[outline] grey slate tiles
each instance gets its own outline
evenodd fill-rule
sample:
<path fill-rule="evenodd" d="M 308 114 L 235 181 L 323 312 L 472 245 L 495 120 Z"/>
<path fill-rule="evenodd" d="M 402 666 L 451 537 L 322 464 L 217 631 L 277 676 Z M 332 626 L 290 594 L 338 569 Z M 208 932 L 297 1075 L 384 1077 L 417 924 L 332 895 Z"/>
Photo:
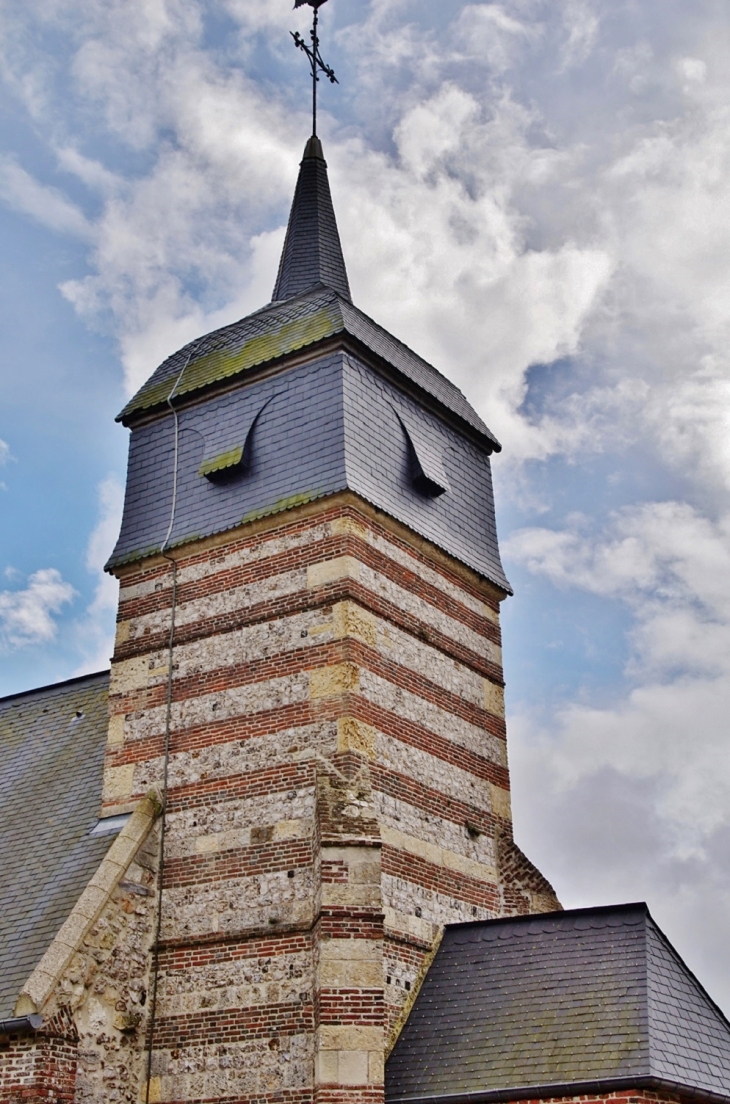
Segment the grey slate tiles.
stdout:
<path fill-rule="evenodd" d="M 313 136 L 307 143 L 301 164 L 275 288 L 272 296 L 273 300 L 287 300 L 320 286 L 331 288 L 346 300 L 350 300 L 350 289 L 330 192 L 326 164 L 319 139 Z"/>
<path fill-rule="evenodd" d="M 422 392 L 483 437 L 488 450 L 499 451 L 500 445 L 460 390 L 433 367 L 353 305 L 329 289 L 319 289 L 283 303 L 274 303 L 237 322 L 189 343 L 164 361 L 120 413 L 118 419 L 129 425 L 148 411 L 164 411 L 168 397 L 173 391 L 176 404 L 197 392 L 240 377 L 244 384 L 246 372 L 294 353 L 299 353 L 333 337 L 351 338 L 395 370 L 395 375 L 402 377 L 404 387 Z"/>
<path fill-rule="evenodd" d="M 501 446 L 456 386 L 352 305 L 321 144 L 313 137 L 304 151 L 272 304 L 240 321 L 201 338 L 168 357 L 118 416 L 132 428 L 125 511 L 119 540 L 108 565 L 109 569 L 160 550 L 170 527 L 169 547 L 224 532 L 252 519 L 346 490 L 354 491 L 509 592 L 497 546 L 489 455 Z M 178 452 L 174 452 L 173 400 L 179 419 Z M 171 516 L 174 473 L 178 473 L 175 517 Z"/>
<path fill-rule="evenodd" d="M 177 499 L 169 546 L 223 532 L 249 520 L 349 489 L 395 518 L 508 591 L 498 551 L 489 454 L 352 355 L 337 352 L 180 410 Z M 110 560 L 110 567 L 138 558 L 160 549 L 170 524 L 174 463 L 174 423 L 170 414 L 132 431 L 124 513 L 119 540 Z M 436 498 L 413 486 L 408 440 L 399 417 L 406 422 L 431 473 L 449 488 Z M 218 482 L 207 479 L 200 471 L 212 457 L 238 450 L 248 440 L 248 466 L 240 469 L 240 477 Z"/>
<path fill-rule="evenodd" d="M 89 828 L 95 823 L 101 799 L 102 770 L 107 731 L 108 671 L 26 693 L 0 699 L 0 855 L 0 1018 L 11 1018 L 20 989 L 47 948 L 109 848 L 112 837 L 88 837 Z"/>
<path fill-rule="evenodd" d="M 604 1092 L 611 1087 L 665 1085 L 730 1099 L 730 1026 L 653 922 L 644 904 L 562 912 L 449 927 L 386 1068 L 387 1104 L 479 1094 L 544 1096 L 552 1085 L 558 1095 L 570 1095 L 570 1087 L 602 1082 Z"/>

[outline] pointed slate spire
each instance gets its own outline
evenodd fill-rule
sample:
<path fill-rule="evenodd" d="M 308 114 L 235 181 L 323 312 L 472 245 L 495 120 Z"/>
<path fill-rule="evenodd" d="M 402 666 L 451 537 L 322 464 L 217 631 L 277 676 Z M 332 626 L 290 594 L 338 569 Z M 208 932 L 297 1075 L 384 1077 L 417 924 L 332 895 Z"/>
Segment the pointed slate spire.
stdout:
<path fill-rule="evenodd" d="M 295 192 L 273 297 L 273 301 L 282 301 L 322 286 L 332 289 L 349 302 L 351 298 L 348 280 L 328 181 L 327 166 L 319 139 L 312 136 L 306 145 Z"/>

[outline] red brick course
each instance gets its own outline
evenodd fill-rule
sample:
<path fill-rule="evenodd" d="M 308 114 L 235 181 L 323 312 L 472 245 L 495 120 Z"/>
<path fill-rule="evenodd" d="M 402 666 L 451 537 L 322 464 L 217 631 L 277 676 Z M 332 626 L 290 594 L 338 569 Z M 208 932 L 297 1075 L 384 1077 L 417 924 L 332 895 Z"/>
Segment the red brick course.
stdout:
<path fill-rule="evenodd" d="M 391 798 L 403 801 L 417 809 L 439 818 L 461 825 L 467 832 L 467 823 L 471 830 L 492 837 L 495 833 L 495 829 L 502 824 L 502 820 L 469 803 L 460 801 L 379 764 L 374 764 L 371 770 L 373 789 Z"/>
<path fill-rule="evenodd" d="M 179 1049 L 202 1042 L 209 1045 L 276 1036 L 290 1036 L 312 1032 L 314 1025 L 314 1011 L 311 999 L 302 1001 L 274 1003 L 224 1009 L 213 1009 L 187 1015 L 159 1018 L 155 1030 L 155 1049 Z"/>
<path fill-rule="evenodd" d="M 500 904 L 498 887 L 494 883 L 484 882 L 460 872 L 436 865 L 416 855 L 384 845 L 382 852 L 382 865 L 383 873 L 397 877 L 445 896 L 454 898 L 465 903 L 482 907 L 497 912 Z"/>
<path fill-rule="evenodd" d="M 504 722 L 487 711 L 446 690 L 417 672 L 385 658 L 375 649 L 354 638 L 305 647 L 300 647 L 273 655 L 173 679 L 173 701 L 177 703 L 230 689 L 305 673 L 336 664 L 351 662 L 390 682 L 475 725 L 483 727 L 499 736 L 504 737 Z M 111 695 L 113 713 L 125 713 L 163 706 L 166 700 L 167 686 L 162 683 L 156 686 L 122 695 Z M 501 684 L 501 668 L 488 664 L 493 669 L 494 681 Z"/>
<path fill-rule="evenodd" d="M 293 870 L 313 865 L 313 850 L 311 841 L 285 840 L 272 842 L 259 846 L 242 847 L 223 852 L 168 859 L 165 865 L 163 884 L 165 888 L 179 888 L 184 886 L 199 885 L 274 872 Z"/>
<path fill-rule="evenodd" d="M 231 568 L 225 569 L 189 583 L 181 583 L 178 588 L 178 602 L 180 606 L 263 581 L 346 555 L 355 558 L 413 595 L 499 645 L 501 641 L 499 626 L 491 619 L 477 614 L 471 609 L 379 551 L 367 542 L 354 536 L 332 537 Z M 169 587 L 140 597 L 120 601 L 118 616 L 119 621 L 141 617 L 170 608 L 171 594 Z M 127 653 L 125 644 L 114 658 L 123 658 Z"/>
<path fill-rule="evenodd" d="M 40 1104 L 43 1100 L 52 1104 L 73 1104 L 75 1092 L 77 1050 L 76 1041 L 57 1037 L 35 1034 L 31 1035 L 0 1036 L 0 1104 Z"/>
<path fill-rule="evenodd" d="M 351 505 L 336 504 L 322 509 L 311 517 L 285 520 L 263 532 L 240 536 L 225 543 L 225 554 L 222 548 L 184 551 L 178 556 L 178 564 L 188 566 L 205 566 L 210 568 L 211 576 L 215 577 L 217 566 L 224 562 L 225 556 L 250 549 L 261 549 L 272 542 L 307 533 L 317 527 L 341 518 L 348 518 L 407 555 L 410 561 L 428 568 L 448 583 L 461 589 L 475 599 L 483 602 L 498 614 L 502 593 L 495 587 L 480 580 L 469 570 L 457 571 L 449 569 L 444 558 L 425 555 L 410 541 L 402 538 L 370 516 Z M 121 574 L 123 586 L 128 587 L 140 583 L 159 582 L 163 587 L 169 585 L 169 566 L 158 562 L 151 567 L 143 562 L 135 567 L 124 569 Z M 309 544 L 293 542 L 291 547 L 285 553 L 296 567 Z M 345 535 L 337 537 L 326 537 L 314 543 L 321 548 L 324 541 L 352 540 L 363 543 L 356 535 Z M 334 558 L 342 553 L 333 551 L 331 555 L 319 559 Z M 382 555 L 368 543 L 367 547 L 375 555 Z M 400 566 L 388 558 L 401 571 Z"/>
<path fill-rule="evenodd" d="M 384 1021 L 384 995 L 382 989 L 337 989 L 321 988 L 317 994 L 316 1007 L 319 1024 L 336 1025 L 372 1025 L 381 1026 Z"/>
<path fill-rule="evenodd" d="M 249 828 L 243 845 L 212 852 L 166 855 L 163 889 L 185 891 L 167 898 L 172 916 L 180 916 L 180 929 L 168 932 L 159 949 L 160 988 L 166 1014 L 158 1017 L 153 1031 L 165 1101 L 177 1076 L 185 1079 L 210 1050 L 211 1070 L 230 1044 L 243 1044 L 248 1062 L 262 1061 L 261 1093 L 208 1100 L 214 1104 L 383 1104 L 383 1086 L 327 1085 L 307 1091 L 266 1091 L 279 1078 L 276 1038 L 313 1036 L 318 1026 L 384 1027 L 396 1018 L 431 946 L 412 935 L 384 934 L 385 889 L 394 879 L 412 885 L 414 903 L 438 894 L 437 916 L 450 907 L 456 917 L 500 910 L 500 887 L 381 843 L 377 816 L 384 797 L 401 802 L 406 833 L 417 831 L 424 816 L 499 840 L 510 836 L 510 825 L 489 811 L 489 782 L 508 790 L 509 777 L 497 739 L 505 740 L 504 719 L 483 707 L 481 678 L 502 686 L 501 666 L 486 657 L 501 640 L 498 624 L 468 602 L 472 599 L 498 610 L 498 591 L 418 543 L 411 544 L 357 509 L 338 504 L 211 549 L 187 551 L 180 559 L 179 609 L 199 601 L 201 616 L 191 623 L 178 622 L 174 645 L 215 639 L 216 654 L 237 662 L 207 670 L 204 646 L 193 651 L 198 668 L 173 669 L 173 718 L 180 718 L 195 699 L 195 725 L 178 719 L 170 735 L 172 778 L 198 776 L 168 789 L 169 842 L 193 851 L 193 810 L 205 809 L 206 833 L 221 832 L 232 822 Z M 252 904 L 252 916 L 270 893 L 274 900 L 286 872 L 313 897 L 313 909 L 284 910 L 273 930 L 262 923 L 244 935 L 206 929 L 213 888 L 237 878 L 239 885 L 226 891 Z M 135 724 L 144 712 L 165 706 L 167 685 L 161 684 L 114 696 L 111 711 L 129 715 L 126 742 L 108 749 L 108 768 L 159 760 L 164 748 L 162 731 L 134 739 Z M 300 636 L 300 628 L 332 617 L 332 606 L 347 599 L 409 642 L 393 659 L 354 635 L 335 641 Z M 371 972 L 362 975 L 372 988 L 319 988 L 319 946 L 327 940 L 370 940 L 375 946 L 352 953 L 353 964 L 384 952 L 382 988 Z M 432 757 L 433 776 L 415 777 L 381 759 L 360 728 L 367 754 L 337 748 L 339 718 L 352 718 L 377 731 L 384 749 L 399 744 Z M 274 706 L 256 711 L 250 703 L 239 716 L 214 719 L 214 694 L 291 678 L 301 701 Z M 170 609 L 170 568 L 157 563 L 154 568 L 123 572 L 125 586 L 152 582 L 158 588 L 143 596 L 122 598 L 118 620 L 132 621 Z M 389 583 L 383 587 L 347 577 L 311 589 L 305 583 L 307 567 L 344 556 L 352 557 Z M 290 793 L 297 798 L 295 818 L 314 817 L 314 838 L 274 839 L 266 817 L 285 817 L 288 803 L 256 801 Z M 411 557 L 405 566 L 356 535 L 322 536 L 322 522 L 349 516 Z M 114 660 L 155 654 L 153 666 L 163 666 L 168 632 L 157 629 L 118 644 Z M 360 669 L 360 690 L 309 698 L 327 685 L 306 676 L 343 663 Z M 268 623 L 273 627 L 264 654 L 244 659 L 228 635 L 248 626 Z M 449 789 L 448 768 L 464 772 L 480 784 L 479 806 L 439 791 L 437 777 Z M 244 588 L 299 571 L 295 592 L 263 600 Z M 416 723 L 372 700 L 384 683 L 386 702 L 420 699 L 424 723 Z M 240 608 L 219 614 L 206 611 L 206 599 L 241 589 Z M 239 984 L 248 986 L 245 1007 L 223 1007 Z M 258 557 L 234 568 L 224 557 L 243 549 Z M 460 744 L 474 743 L 474 728 L 484 733 L 483 754 Z M 184 581 L 187 566 L 204 568 L 199 579 Z M 411 596 L 400 609 L 390 583 Z M 291 1049 L 293 1063 L 309 1052 L 299 1041 Z M 430 730 L 429 723 L 454 731 L 454 740 Z M 148 786 L 152 771 L 138 770 L 138 784 Z M 221 748 L 195 765 L 197 751 Z M 431 657 L 445 673 L 431 678 Z M 308 750 L 317 753 L 300 763 L 293 757 Z M 251 771 L 242 752 L 251 740 Z M 435 574 L 427 580 L 418 573 L 425 564 Z M 246 1070 L 241 1070 L 241 1088 L 250 1091 Z M 378 859 L 382 862 L 381 898 L 377 885 Z M 266 736 L 272 736 L 270 759 L 265 760 Z M 253 704 L 264 694 L 239 695 Z M 357 971 L 337 976 L 360 980 Z M 460 721 L 472 727 L 459 736 Z"/>
<path fill-rule="evenodd" d="M 179 947 L 163 946 L 160 952 L 160 965 L 163 972 L 184 971 L 214 963 L 219 964 L 254 959 L 262 962 L 280 955 L 296 955 L 310 952 L 312 947 L 311 932 L 304 933 L 283 933 L 263 939 L 256 937 L 242 940 L 240 936 L 230 937 L 220 937 L 217 945 L 197 944 L 188 939 Z"/>

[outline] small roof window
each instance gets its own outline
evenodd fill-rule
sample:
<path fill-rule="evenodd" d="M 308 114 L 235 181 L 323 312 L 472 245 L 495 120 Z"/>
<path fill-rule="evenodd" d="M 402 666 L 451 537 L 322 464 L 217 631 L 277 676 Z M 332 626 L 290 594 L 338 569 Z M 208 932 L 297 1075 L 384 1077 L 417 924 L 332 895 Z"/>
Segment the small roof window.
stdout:
<path fill-rule="evenodd" d="M 95 837 L 109 835 L 116 835 L 123 829 L 131 817 L 131 813 L 125 813 L 103 818 L 99 818 L 89 832 L 89 835 Z"/>
<path fill-rule="evenodd" d="M 227 483 L 242 477 L 248 473 L 251 463 L 252 441 L 255 426 L 260 415 L 271 400 L 271 396 L 257 409 L 252 412 L 247 425 L 242 427 L 237 441 L 222 451 L 206 455 L 197 473 L 212 483 Z"/>

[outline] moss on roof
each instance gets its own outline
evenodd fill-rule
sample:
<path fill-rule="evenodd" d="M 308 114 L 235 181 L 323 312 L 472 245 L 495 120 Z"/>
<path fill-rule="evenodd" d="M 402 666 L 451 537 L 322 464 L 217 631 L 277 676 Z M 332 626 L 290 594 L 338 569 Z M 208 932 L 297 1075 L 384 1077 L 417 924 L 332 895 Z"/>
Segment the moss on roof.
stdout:
<path fill-rule="evenodd" d="M 501 446 L 459 389 L 438 371 L 352 304 L 329 288 L 318 288 L 295 299 L 275 303 L 231 325 L 209 334 L 182 348 L 164 361 L 120 413 L 118 420 L 130 425 L 140 416 L 165 406 L 171 394 L 177 400 L 218 384 L 225 384 L 253 369 L 311 348 L 340 334 L 347 335 L 392 367 L 409 387 L 428 394 L 484 438 L 489 450 L 499 451 Z"/>

